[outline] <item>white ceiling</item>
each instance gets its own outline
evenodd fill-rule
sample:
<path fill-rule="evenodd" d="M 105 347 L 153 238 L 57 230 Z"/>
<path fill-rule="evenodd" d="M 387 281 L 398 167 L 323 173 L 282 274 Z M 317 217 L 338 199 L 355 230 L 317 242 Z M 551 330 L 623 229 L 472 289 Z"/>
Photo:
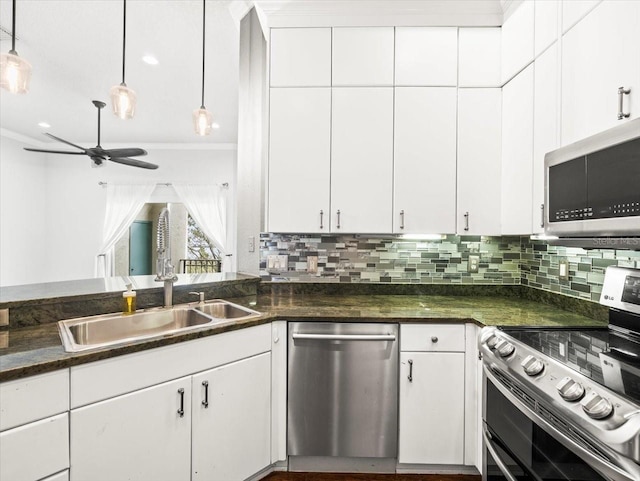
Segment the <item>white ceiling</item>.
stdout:
<path fill-rule="evenodd" d="M 117 143 L 157 143 L 230 144 L 237 143 L 238 96 L 239 20 L 252 4 L 257 3 L 266 23 L 273 25 L 298 25 L 339 24 L 359 15 L 365 17 L 366 24 L 464 24 L 492 25 L 501 23 L 503 9 L 515 0 L 256 0 L 207 0 L 207 35 L 205 104 L 221 127 L 202 139 L 192 131 L 191 111 L 200 106 L 202 51 L 202 0 L 128 0 L 127 5 L 127 54 L 126 83 L 139 95 L 135 118 L 126 122 L 117 118 L 106 108 L 102 117 L 102 143 L 106 145 Z M 43 120 L 51 125 L 49 131 L 55 135 L 88 146 L 96 145 L 96 112 L 90 100 L 97 99 L 109 103 L 108 94 L 110 87 L 121 82 L 122 54 L 122 0 L 17 0 L 16 51 L 33 65 L 31 88 L 27 95 L 13 95 L 1 90 L 0 127 L 6 131 L 49 142 L 37 124 Z M 11 28 L 11 0 L 0 0 L 0 25 L 7 30 Z M 144 54 L 153 54 L 161 62 L 156 66 L 147 65 L 140 60 Z M 0 50 L 6 53 L 10 48 L 10 38 L 3 33 Z M 395 23 L 387 19 L 396 14 Z"/>

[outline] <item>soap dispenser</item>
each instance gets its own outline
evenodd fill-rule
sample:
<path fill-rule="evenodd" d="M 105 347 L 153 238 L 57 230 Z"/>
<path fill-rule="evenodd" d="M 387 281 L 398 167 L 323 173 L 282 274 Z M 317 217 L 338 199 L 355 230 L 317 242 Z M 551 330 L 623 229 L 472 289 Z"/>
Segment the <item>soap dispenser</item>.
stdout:
<path fill-rule="evenodd" d="M 123 299 L 123 314 L 127 315 L 132 314 L 136 312 L 136 292 L 132 288 L 132 284 L 126 284 L 127 290 L 122 293 Z"/>

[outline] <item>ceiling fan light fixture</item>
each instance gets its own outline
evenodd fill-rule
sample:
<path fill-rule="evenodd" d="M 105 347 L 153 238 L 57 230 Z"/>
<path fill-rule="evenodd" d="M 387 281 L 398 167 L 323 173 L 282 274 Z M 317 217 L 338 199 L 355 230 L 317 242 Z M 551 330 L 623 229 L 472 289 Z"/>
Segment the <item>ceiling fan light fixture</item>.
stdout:
<path fill-rule="evenodd" d="M 212 114 L 203 106 L 199 107 L 201 108 L 193 110 L 193 116 L 194 128 L 196 133 L 201 136 L 205 136 L 210 134 L 212 128 L 213 118 Z"/>
<path fill-rule="evenodd" d="M 13 0 L 12 5 L 12 43 L 11 50 L 7 53 L 0 54 L 0 87 L 14 94 L 23 94 L 28 92 L 32 69 L 30 63 L 23 58 L 19 57 L 15 49 L 16 0 Z"/>
<path fill-rule="evenodd" d="M 122 83 L 114 86 L 110 89 L 110 94 L 113 112 L 118 117 L 124 120 L 134 118 L 137 96 L 134 90 L 127 87 L 126 84 Z"/>

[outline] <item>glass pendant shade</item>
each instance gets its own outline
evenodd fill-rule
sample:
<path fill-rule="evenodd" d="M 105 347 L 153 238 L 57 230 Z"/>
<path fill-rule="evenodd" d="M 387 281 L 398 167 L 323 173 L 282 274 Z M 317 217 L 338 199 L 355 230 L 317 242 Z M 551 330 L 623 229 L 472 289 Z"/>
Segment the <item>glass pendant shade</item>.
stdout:
<path fill-rule="evenodd" d="M 0 87 L 14 94 L 23 94 L 28 92 L 32 69 L 30 63 L 18 56 L 16 52 L 12 50 L 8 53 L 4 53 L 0 54 Z"/>
<path fill-rule="evenodd" d="M 137 99 L 135 91 L 129 88 L 123 83 L 113 86 L 110 90 L 110 94 L 113 112 L 118 117 L 122 119 L 130 119 L 135 115 L 136 99 Z"/>
<path fill-rule="evenodd" d="M 193 110 L 193 119 L 195 131 L 198 135 L 202 136 L 209 135 L 211 131 L 212 127 L 213 117 L 211 113 L 203 107 Z"/>

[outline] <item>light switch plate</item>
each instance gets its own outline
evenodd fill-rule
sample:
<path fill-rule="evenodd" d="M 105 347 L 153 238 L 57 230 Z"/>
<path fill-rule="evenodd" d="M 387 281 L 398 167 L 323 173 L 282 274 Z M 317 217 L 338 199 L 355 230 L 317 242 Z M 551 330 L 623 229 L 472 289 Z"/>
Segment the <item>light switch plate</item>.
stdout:
<path fill-rule="evenodd" d="M 559 261 L 559 279 L 562 280 L 568 280 L 569 278 L 569 265 L 568 261 L 565 259 Z"/>
<path fill-rule="evenodd" d="M 307 271 L 310 273 L 317 273 L 318 269 L 318 257 L 316 256 L 308 256 L 307 259 Z"/>

